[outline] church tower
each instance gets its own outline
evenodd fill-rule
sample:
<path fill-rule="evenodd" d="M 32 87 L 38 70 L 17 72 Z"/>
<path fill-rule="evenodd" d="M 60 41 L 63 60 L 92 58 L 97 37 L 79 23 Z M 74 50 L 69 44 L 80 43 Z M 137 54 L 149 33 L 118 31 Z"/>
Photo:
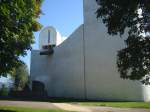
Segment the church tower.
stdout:
<path fill-rule="evenodd" d="M 150 89 L 148 86 L 143 86 L 139 81 L 124 80 L 120 78 L 120 74 L 118 73 L 116 63 L 117 55 L 117 51 L 123 48 L 124 48 L 124 40 L 122 39 L 126 38 L 127 34 L 124 34 L 124 38 L 120 38 L 118 35 L 112 37 L 107 33 L 107 29 L 100 18 L 96 19 L 96 12 L 98 8 L 98 4 L 101 0 L 83 0 L 84 2 L 84 31 L 84 55 L 85 61 L 84 65 L 86 89 L 86 97 L 89 99 L 94 100 L 92 99 L 99 100 L 97 99 L 104 100 L 116 100 L 137 101 L 150 100 L 150 95 L 146 95 L 149 89 Z"/>
<path fill-rule="evenodd" d="M 96 19 L 96 11 L 98 7 L 97 2 L 101 2 L 97 0 L 83 0 L 84 23 L 77 28 L 67 39 L 57 46 L 57 41 L 51 41 L 52 37 L 56 37 L 56 31 L 53 32 L 51 28 L 47 28 L 50 30 L 44 30 L 45 34 L 40 37 L 46 37 L 45 39 L 40 41 L 40 49 L 45 43 L 48 45 L 56 45 L 54 48 L 54 53 L 51 55 L 40 55 L 41 50 L 32 50 L 31 55 L 31 68 L 30 77 L 31 81 L 39 81 L 43 83 L 48 94 L 48 96 L 53 97 L 71 98 L 78 99 L 98 100 L 121 101 L 150 101 L 150 86 L 144 86 L 138 81 L 124 80 L 120 78 L 120 74 L 118 73 L 116 63 L 117 55 L 117 51 L 124 48 L 124 40 L 118 36 L 111 36 L 107 33 L 107 29 L 100 19 Z M 124 38 L 126 38 L 127 34 L 124 34 Z M 55 34 L 54 36 L 51 34 Z"/>

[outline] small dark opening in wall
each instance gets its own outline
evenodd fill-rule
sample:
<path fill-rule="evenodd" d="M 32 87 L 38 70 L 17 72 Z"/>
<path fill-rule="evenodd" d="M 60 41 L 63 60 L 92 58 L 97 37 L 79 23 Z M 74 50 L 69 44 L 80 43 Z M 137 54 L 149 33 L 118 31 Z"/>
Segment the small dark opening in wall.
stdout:
<path fill-rule="evenodd" d="M 33 96 L 42 97 L 48 96 L 47 95 L 47 91 L 46 91 L 44 83 L 39 81 L 32 81 L 32 90 Z"/>

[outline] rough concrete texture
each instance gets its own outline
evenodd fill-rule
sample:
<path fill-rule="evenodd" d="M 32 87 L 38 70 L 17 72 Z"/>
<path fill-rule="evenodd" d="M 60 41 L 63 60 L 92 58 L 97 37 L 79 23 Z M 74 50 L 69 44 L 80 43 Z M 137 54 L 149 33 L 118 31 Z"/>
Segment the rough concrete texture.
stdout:
<path fill-rule="evenodd" d="M 80 98 L 84 98 L 84 78 L 83 73 L 84 75 L 83 66 L 84 68 L 83 61 L 83 49 L 82 45 L 83 41 L 82 42 L 83 36 L 83 25 L 81 25 L 70 37 L 70 38 L 65 41 L 65 42 L 58 46 L 54 49 L 54 54 L 50 56 L 40 56 L 39 53 L 41 51 L 32 51 L 31 58 L 31 80 L 34 80 L 41 81 L 45 84 L 48 91 L 48 95 L 52 97 L 61 97 Z"/>
<path fill-rule="evenodd" d="M 102 24 L 101 20 L 97 20 L 96 17 L 95 12 L 98 6 L 94 0 L 84 0 L 84 24 L 79 27 L 70 37 L 61 44 L 54 49 L 54 54 L 50 56 L 40 56 L 38 51 L 33 50 L 31 58 L 31 80 L 38 80 L 44 83 L 48 92 L 48 95 L 52 97 L 60 97 L 81 99 L 98 100 L 110 100 L 121 101 L 119 100 L 128 101 L 150 101 L 150 86 L 145 86 L 141 84 L 141 83 L 137 81 L 133 81 L 125 80 L 120 79 L 119 74 L 117 71 L 116 63 L 116 59 L 117 51 L 124 47 L 124 40 L 118 36 L 111 37 L 107 33 L 106 27 Z M 126 38 L 126 35 L 123 36 Z"/>

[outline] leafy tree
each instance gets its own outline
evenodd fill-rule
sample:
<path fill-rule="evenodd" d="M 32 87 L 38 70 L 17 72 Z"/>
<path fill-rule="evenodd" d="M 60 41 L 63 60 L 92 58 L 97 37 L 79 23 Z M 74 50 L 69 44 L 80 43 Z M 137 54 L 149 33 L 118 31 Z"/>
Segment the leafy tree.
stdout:
<path fill-rule="evenodd" d="M 31 45 L 34 41 L 33 31 L 38 31 L 41 27 L 41 26 L 37 21 L 37 19 L 41 13 L 40 7 L 42 2 L 42 0 L 0 0 L 0 76 L 6 76 L 6 74 L 11 73 L 11 72 L 14 67 L 18 67 L 21 63 L 21 61 L 19 58 L 19 56 L 25 56 L 27 52 L 27 50 L 30 50 L 31 49 Z"/>
<path fill-rule="evenodd" d="M 14 81 L 14 90 L 22 90 L 28 82 L 28 79 L 29 75 L 27 66 L 24 64 L 20 64 L 22 65 L 16 68 L 15 67 L 11 75 Z"/>
<path fill-rule="evenodd" d="M 143 83 L 146 84 L 150 84 L 150 56 L 150 40 L 149 36 L 144 34 L 150 31 L 150 23 L 149 25 L 150 19 L 150 0 L 96 0 L 99 6 L 99 7 L 96 13 L 97 14 L 97 18 L 102 18 L 103 22 L 106 26 L 110 35 L 118 35 L 118 33 L 121 37 L 124 33 L 124 32 L 128 32 L 128 36 L 125 40 L 126 47 L 118 52 L 117 58 L 117 62 L 118 70 L 120 73 L 121 78 L 135 80 L 139 80 Z"/>

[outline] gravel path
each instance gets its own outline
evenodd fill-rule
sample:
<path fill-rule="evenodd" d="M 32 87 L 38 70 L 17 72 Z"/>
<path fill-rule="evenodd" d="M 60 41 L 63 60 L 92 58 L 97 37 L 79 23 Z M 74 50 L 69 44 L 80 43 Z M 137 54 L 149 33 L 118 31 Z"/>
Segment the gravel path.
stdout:
<path fill-rule="evenodd" d="M 50 109 L 60 109 L 69 111 L 84 112 L 150 112 L 150 109 L 146 109 L 130 108 L 122 108 L 108 107 L 92 106 L 81 106 L 77 104 L 71 103 L 54 103 L 44 102 L 40 102 L 24 101 L 0 101 L 0 106 L 12 106 L 27 107 L 37 108 Z"/>
<path fill-rule="evenodd" d="M 53 103 L 55 106 L 63 110 L 70 111 L 83 112 L 93 112 L 92 109 L 85 107 L 77 105 L 66 103 Z"/>

